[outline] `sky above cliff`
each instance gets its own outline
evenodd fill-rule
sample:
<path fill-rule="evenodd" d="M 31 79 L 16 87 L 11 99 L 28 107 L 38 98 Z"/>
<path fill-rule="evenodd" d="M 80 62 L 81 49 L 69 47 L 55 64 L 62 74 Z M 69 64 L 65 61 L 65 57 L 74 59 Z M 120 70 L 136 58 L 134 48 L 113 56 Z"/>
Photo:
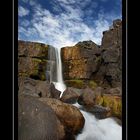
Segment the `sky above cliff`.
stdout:
<path fill-rule="evenodd" d="M 70 46 L 75 44 L 80 41 L 91 40 L 97 44 L 101 44 L 102 32 L 109 29 L 112 24 L 112 20 L 120 18 L 121 20 L 122 14 L 122 4 L 121 0 L 18 0 L 18 39 L 23 40 L 33 41 L 40 42 L 52 45 L 57 47 Z"/>

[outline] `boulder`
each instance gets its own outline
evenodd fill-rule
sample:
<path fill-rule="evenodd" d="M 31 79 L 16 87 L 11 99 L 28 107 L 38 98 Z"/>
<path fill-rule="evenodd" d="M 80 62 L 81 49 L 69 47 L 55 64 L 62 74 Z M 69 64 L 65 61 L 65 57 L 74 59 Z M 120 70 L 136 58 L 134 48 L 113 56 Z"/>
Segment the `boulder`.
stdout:
<path fill-rule="evenodd" d="M 64 127 L 59 120 L 55 114 L 55 113 L 49 106 L 44 104 L 35 98 L 34 97 L 22 95 L 23 96 L 19 96 L 18 103 L 18 140 L 62 140 L 65 136 L 65 132 Z"/>
<path fill-rule="evenodd" d="M 83 109 L 89 112 L 94 114 L 96 118 L 100 119 L 104 119 L 108 117 L 110 117 L 111 113 L 110 112 L 110 108 L 108 107 L 104 107 L 100 105 L 95 105 L 88 107 L 87 107 Z"/>
<path fill-rule="evenodd" d="M 50 91 L 53 98 L 59 99 L 60 97 L 61 91 L 57 90 L 52 82 L 50 85 Z"/>
<path fill-rule="evenodd" d="M 46 81 L 36 80 L 26 77 L 19 77 L 18 82 L 19 92 L 18 90 L 19 94 L 21 94 L 28 95 L 36 97 L 42 97 L 55 98 L 59 99 L 60 93 L 53 85 L 54 84 L 51 84 Z"/>
<path fill-rule="evenodd" d="M 78 108 L 72 105 L 61 102 L 60 100 L 48 98 L 39 98 L 39 100 L 48 105 L 52 108 L 57 116 L 61 122 L 65 127 L 66 132 L 67 132 L 71 134 L 76 134 L 81 131 L 84 125 L 85 120 L 81 112 L 80 112 Z"/>
<path fill-rule="evenodd" d="M 93 90 L 89 88 L 85 88 L 87 89 L 83 89 L 83 92 L 78 99 L 78 103 L 81 105 L 86 106 L 92 106 L 96 103 L 94 101 L 96 96 Z"/>
<path fill-rule="evenodd" d="M 81 94 L 79 94 L 73 90 L 73 88 L 68 87 L 63 93 L 63 94 L 60 100 L 63 102 L 73 104 L 77 102 L 78 98 L 80 95 Z"/>

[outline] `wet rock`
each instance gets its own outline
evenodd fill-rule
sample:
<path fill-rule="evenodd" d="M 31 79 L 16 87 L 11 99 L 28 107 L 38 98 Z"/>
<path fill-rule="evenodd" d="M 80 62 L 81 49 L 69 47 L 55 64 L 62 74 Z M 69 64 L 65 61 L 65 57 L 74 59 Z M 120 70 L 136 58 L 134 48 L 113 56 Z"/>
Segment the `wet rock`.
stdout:
<path fill-rule="evenodd" d="M 53 83 L 51 83 L 50 86 L 50 91 L 53 98 L 59 99 L 60 97 L 61 92 L 55 88 L 55 87 Z"/>
<path fill-rule="evenodd" d="M 84 109 L 89 112 L 94 114 L 96 118 L 100 119 L 104 119 L 108 117 L 110 117 L 111 113 L 110 112 L 110 108 L 108 107 L 104 107 L 100 105 L 94 105 L 93 107 L 89 107 Z"/>
<path fill-rule="evenodd" d="M 39 98 L 39 100 L 48 105 L 52 108 L 57 116 L 61 122 L 65 127 L 66 132 L 72 134 L 76 134 L 81 131 L 84 125 L 85 120 L 84 119 L 83 115 L 81 113 L 78 108 L 72 105 L 61 102 L 60 100 L 48 98 Z"/>
<path fill-rule="evenodd" d="M 66 103 L 68 103 L 73 104 L 77 102 L 78 98 L 80 95 L 81 94 L 79 94 L 73 90 L 73 88 L 68 87 L 63 93 L 63 94 L 60 100 Z"/>

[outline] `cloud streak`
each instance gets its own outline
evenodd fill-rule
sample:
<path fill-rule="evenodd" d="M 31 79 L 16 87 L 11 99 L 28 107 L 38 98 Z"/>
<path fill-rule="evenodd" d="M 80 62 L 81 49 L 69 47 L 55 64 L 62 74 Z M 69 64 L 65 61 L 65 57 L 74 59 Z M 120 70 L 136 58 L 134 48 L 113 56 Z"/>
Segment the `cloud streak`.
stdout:
<path fill-rule="evenodd" d="M 28 15 L 30 11 L 27 9 L 21 6 L 19 6 L 18 11 L 18 15 L 21 17 Z"/>

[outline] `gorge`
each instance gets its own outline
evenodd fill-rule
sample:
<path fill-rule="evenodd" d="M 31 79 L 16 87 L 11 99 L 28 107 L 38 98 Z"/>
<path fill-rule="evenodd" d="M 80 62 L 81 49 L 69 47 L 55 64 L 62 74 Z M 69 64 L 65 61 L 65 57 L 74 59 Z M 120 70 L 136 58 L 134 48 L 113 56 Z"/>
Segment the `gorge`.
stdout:
<path fill-rule="evenodd" d="M 101 46 L 97 45 L 91 41 L 86 41 L 80 42 L 73 46 L 59 48 L 55 48 L 49 45 L 38 43 L 22 41 L 19 41 L 18 52 L 18 61 L 19 63 L 18 72 L 19 102 L 19 130 L 26 133 L 20 133 L 19 140 L 25 140 L 28 135 L 31 137 L 26 130 L 33 130 L 37 131 L 39 127 L 29 125 L 32 122 L 39 125 L 42 120 L 49 122 L 49 127 L 46 123 L 45 127 L 48 132 L 43 131 L 36 134 L 37 135 L 36 140 L 44 140 L 113 140 L 122 140 L 121 119 L 122 110 L 121 97 L 122 96 L 121 89 L 121 52 L 122 48 L 121 37 L 121 20 L 115 20 L 113 23 L 113 28 L 104 32 Z M 46 114 L 46 118 L 39 116 L 37 121 L 34 117 L 40 114 L 45 115 L 41 108 L 48 108 L 49 112 L 46 109 L 46 113 L 50 112 L 54 121 L 51 125 L 51 121 Z M 31 110 L 35 111 L 34 116 L 30 116 L 30 113 L 26 113 L 30 108 L 26 104 L 31 104 Z M 30 123 L 26 126 L 23 122 L 28 118 Z M 51 126 L 55 126 L 53 134 Z M 30 133 L 34 136 L 34 131 Z M 33 99 L 32 103 L 29 98 Z M 40 111 L 37 114 L 36 111 Z M 23 117 L 26 116 L 26 119 Z"/>

